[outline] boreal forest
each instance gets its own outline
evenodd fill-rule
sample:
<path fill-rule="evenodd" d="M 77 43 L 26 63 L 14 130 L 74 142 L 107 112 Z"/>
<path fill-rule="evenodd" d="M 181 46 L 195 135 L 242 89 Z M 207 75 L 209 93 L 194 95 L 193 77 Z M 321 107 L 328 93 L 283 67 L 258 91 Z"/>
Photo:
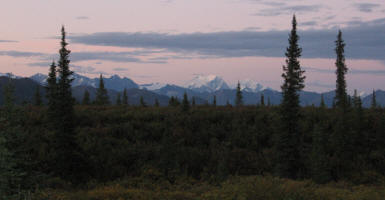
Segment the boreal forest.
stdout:
<path fill-rule="evenodd" d="M 345 44 L 342 31 L 336 32 L 335 49 L 336 94 L 332 106 L 326 106 L 322 95 L 319 105 L 301 106 L 299 96 L 306 84 L 306 72 L 301 68 L 300 59 L 302 50 L 299 44 L 300 36 L 297 32 L 297 23 L 294 15 L 285 53 L 286 61 L 282 71 L 282 99 L 279 105 L 273 105 L 261 95 L 258 105 L 245 105 L 239 84 L 235 95 L 234 104 L 218 105 L 215 97 L 212 102 L 197 104 L 195 98 L 185 94 L 183 98 L 171 98 L 165 106 L 157 99 L 150 105 L 143 95 L 138 105 L 130 105 L 127 89 L 117 95 L 116 102 L 112 102 L 101 76 L 95 97 L 91 98 L 89 92 L 85 91 L 82 101 L 75 101 L 71 89 L 73 79 L 70 61 L 71 53 L 67 46 L 66 33 L 63 26 L 61 33 L 59 59 L 47 67 L 47 82 L 42 91 L 30 87 L 32 103 L 19 103 L 15 94 L 15 80 L 11 77 L 4 79 L 2 91 L 3 103 L 0 107 L 0 200 L 24 199 L 43 200 L 58 199 L 65 200 L 178 199 L 182 200 L 195 199 L 217 200 L 222 199 L 303 200 L 356 200 L 360 199 L 375 200 L 385 200 L 385 109 L 376 103 L 376 94 L 372 95 L 371 106 L 363 107 L 361 97 L 356 93 L 352 96 L 348 95 L 346 79 L 349 69 L 345 62 Z"/>

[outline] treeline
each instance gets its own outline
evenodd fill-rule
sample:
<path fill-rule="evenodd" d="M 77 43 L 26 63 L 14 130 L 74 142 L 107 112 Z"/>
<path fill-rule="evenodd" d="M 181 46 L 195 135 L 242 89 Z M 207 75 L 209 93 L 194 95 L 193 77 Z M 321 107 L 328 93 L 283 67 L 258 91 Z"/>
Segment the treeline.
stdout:
<path fill-rule="evenodd" d="M 383 108 L 377 107 L 374 95 L 371 109 L 363 109 L 360 97 L 356 94 L 352 100 L 347 94 L 345 76 L 348 69 L 345 64 L 344 50 L 345 44 L 340 30 L 336 42 L 336 95 L 334 108 L 326 108 L 324 104 L 319 107 L 299 107 L 299 93 L 305 86 L 305 73 L 301 68 L 299 60 L 302 51 L 298 44 L 297 24 L 294 16 L 286 55 L 286 64 L 283 68 L 282 103 L 278 106 L 265 105 L 263 97 L 259 106 L 244 106 L 239 82 L 234 106 L 216 106 L 216 97 L 210 105 L 196 106 L 193 98 L 190 103 L 186 93 L 182 101 L 171 97 L 168 107 L 148 107 L 141 97 L 141 107 L 129 107 L 125 93 L 118 99 L 117 106 L 106 106 L 110 103 L 101 75 L 97 98 L 92 106 L 86 93 L 82 105 L 76 106 L 71 92 L 72 72 L 69 67 L 69 53 L 64 26 L 62 32 L 60 58 L 56 65 L 54 61 L 50 67 L 46 90 L 47 106 L 42 106 L 37 92 L 35 106 L 18 106 L 14 104 L 13 89 L 12 84 L 8 84 L 4 90 L 5 105 L 0 109 L 0 178 L 0 197 L 4 199 L 19 198 L 29 198 L 31 191 L 47 188 L 78 187 L 88 182 L 102 183 L 125 177 L 140 177 L 152 170 L 172 184 L 180 177 L 186 176 L 212 183 L 220 183 L 230 176 L 237 175 L 271 175 L 293 179 L 310 179 L 318 183 L 325 183 L 342 180 L 358 184 L 384 184 L 385 168 L 385 113 Z"/>

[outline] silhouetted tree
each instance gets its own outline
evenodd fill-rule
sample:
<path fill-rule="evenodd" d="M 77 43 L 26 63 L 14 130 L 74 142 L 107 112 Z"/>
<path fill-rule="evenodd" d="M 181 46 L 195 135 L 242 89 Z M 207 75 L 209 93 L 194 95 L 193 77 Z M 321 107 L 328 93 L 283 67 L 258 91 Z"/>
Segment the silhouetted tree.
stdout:
<path fill-rule="evenodd" d="M 236 95 L 235 104 L 236 106 L 240 106 L 243 105 L 243 98 L 241 88 L 239 80 L 238 82 L 236 91 Z"/>
<path fill-rule="evenodd" d="M 185 112 L 189 111 L 190 107 L 190 104 L 188 100 L 187 93 L 185 92 L 183 96 L 182 106 L 182 110 Z"/>
<path fill-rule="evenodd" d="M 372 93 L 371 104 L 371 108 L 377 108 L 377 106 L 376 93 L 374 89 Z"/>
<path fill-rule="evenodd" d="M 128 105 L 128 99 L 126 87 L 123 92 L 123 102 L 122 100 L 123 105 Z"/>
<path fill-rule="evenodd" d="M 322 93 L 321 95 L 320 106 L 321 108 L 325 108 L 326 106 L 324 99 L 324 97 Z"/>
<path fill-rule="evenodd" d="M 264 94 L 262 92 L 260 99 L 260 104 L 261 106 L 265 106 L 264 98 Z"/>
<path fill-rule="evenodd" d="M 214 95 L 213 100 L 213 106 L 216 106 L 217 104 L 216 95 Z"/>
<path fill-rule="evenodd" d="M 104 82 L 103 79 L 102 74 L 100 74 L 99 85 L 98 89 L 97 90 L 95 102 L 96 105 L 107 105 L 109 104 L 109 100 L 108 93 L 104 86 Z"/>
<path fill-rule="evenodd" d="M 286 52 L 286 66 L 283 66 L 284 73 L 282 75 L 284 82 L 281 87 L 283 97 L 281 105 L 281 120 L 282 130 L 278 136 L 278 139 L 276 145 L 278 163 L 277 164 L 277 172 L 281 177 L 292 178 L 297 178 L 299 169 L 301 165 L 301 161 L 299 149 L 300 149 L 300 139 L 301 135 L 299 125 L 300 114 L 299 93 L 304 87 L 304 82 L 305 76 L 303 75 L 304 71 L 302 70 L 298 59 L 301 55 L 302 50 L 298 44 L 299 37 L 297 34 L 297 26 L 296 17 L 293 15 L 292 28 L 289 38 L 289 46 Z"/>
<path fill-rule="evenodd" d="M 53 61 L 50 67 L 50 68 L 47 80 L 46 93 L 46 97 L 48 101 L 48 114 L 49 118 L 53 119 L 57 113 L 56 111 L 58 108 L 57 104 L 59 96 L 58 95 L 57 75 L 57 69 L 55 62 Z"/>
<path fill-rule="evenodd" d="M 171 106 L 175 107 L 180 105 L 180 103 L 177 97 L 173 97 L 173 95 L 169 100 L 169 106 Z"/>
<path fill-rule="evenodd" d="M 54 119 L 55 135 L 55 141 L 54 141 L 56 152 L 53 164 L 54 174 L 59 176 L 64 179 L 72 181 L 79 181 L 79 176 L 81 173 L 82 162 L 79 153 L 79 148 L 76 143 L 74 128 L 74 100 L 72 96 L 71 83 L 73 80 L 72 76 L 73 72 L 69 68 L 70 59 L 69 58 L 70 51 L 65 47 L 69 44 L 66 41 L 66 33 L 63 25 L 61 32 L 62 33 L 61 42 L 61 48 L 59 51 L 60 56 L 58 64 L 58 77 L 56 105 L 57 105 L 56 114 Z"/>
<path fill-rule="evenodd" d="M 196 105 L 196 101 L 194 96 L 193 95 L 191 102 L 192 100 L 192 106 L 195 106 Z"/>
<path fill-rule="evenodd" d="M 344 50 L 345 44 L 342 38 L 342 33 L 340 30 L 338 33 L 337 39 L 335 42 L 336 46 L 335 51 L 337 55 L 337 58 L 335 64 L 337 69 L 336 70 L 337 79 L 336 82 L 336 93 L 335 100 L 337 108 L 341 108 L 345 111 L 348 105 L 348 98 L 346 90 L 346 85 L 345 74 L 347 73 L 348 69 L 346 66 L 345 61 Z"/>

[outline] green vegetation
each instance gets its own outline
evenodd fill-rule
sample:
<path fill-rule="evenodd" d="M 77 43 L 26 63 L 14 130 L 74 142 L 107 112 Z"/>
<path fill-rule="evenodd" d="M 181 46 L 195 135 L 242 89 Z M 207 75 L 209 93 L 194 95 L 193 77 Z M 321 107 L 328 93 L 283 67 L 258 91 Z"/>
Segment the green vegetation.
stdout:
<path fill-rule="evenodd" d="M 71 93 L 72 72 L 69 68 L 69 52 L 66 48 L 66 33 L 62 27 L 60 58 L 57 66 L 52 62 L 46 88 L 48 105 L 14 105 L 12 81 L 4 89 L 4 106 L 0 108 L 0 199 L 93 199 L 264 199 L 294 200 L 313 199 L 327 200 L 348 199 L 383 199 L 385 192 L 385 109 L 377 107 L 374 96 L 372 109 L 364 109 L 360 98 L 356 92 L 352 100 L 346 96 L 344 45 L 340 31 L 336 42 L 337 90 L 336 107 L 327 109 L 323 102 L 320 107 L 299 107 L 299 93 L 304 87 L 304 76 L 298 59 L 301 55 L 296 28 L 296 20 L 293 16 L 292 29 L 286 54 L 287 58 L 283 74 L 284 82 L 282 86 L 283 100 L 280 106 L 272 106 L 268 97 L 266 106 L 261 95 L 261 106 L 244 106 L 239 82 L 235 102 L 237 106 L 211 106 L 208 102 L 203 106 L 196 106 L 194 96 L 191 107 L 186 92 L 181 103 L 176 97 L 171 98 L 167 107 L 160 107 L 157 99 L 154 107 L 148 106 L 141 95 L 140 106 L 128 106 L 127 91 L 123 90 L 123 101 L 119 98 L 116 106 L 110 105 L 101 75 L 95 105 L 90 105 L 89 93 L 85 90 L 83 105 L 76 106 Z M 214 95 L 213 105 L 217 102 Z"/>

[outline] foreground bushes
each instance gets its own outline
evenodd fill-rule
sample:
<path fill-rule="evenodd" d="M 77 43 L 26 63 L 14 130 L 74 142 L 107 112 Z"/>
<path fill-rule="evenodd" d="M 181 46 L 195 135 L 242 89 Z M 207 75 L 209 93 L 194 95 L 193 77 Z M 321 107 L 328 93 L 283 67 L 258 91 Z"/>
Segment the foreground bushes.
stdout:
<path fill-rule="evenodd" d="M 169 190 L 165 195 L 179 195 L 191 190 L 174 188 L 177 183 L 183 183 L 188 188 L 195 188 L 199 183 L 206 192 L 191 193 L 191 198 L 197 196 L 212 199 L 225 198 L 219 194 L 236 195 L 258 195 L 251 192 L 257 190 L 248 178 L 237 179 L 232 178 L 227 182 L 228 177 L 246 177 L 263 176 L 270 174 L 275 175 L 275 169 L 280 160 L 276 159 L 276 139 L 281 132 L 279 107 L 250 106 L 240 107 L 201 106 L 193 107 L 187 112 L 177 107 L 146 108 L 140 107 L 110 106 L 75 106 L 75 120 L 74 129 L 76 142 L 81 160 L 80 167 L 68 175 L 79 178 L 72 181 L 54 174 L 56 164 L 52 159 L 58 153 L 53 144 L 55 136 L 44 107 L 19 107 L 15 122 L 16 126 L 4 126 L 1 131 L 9 138 L 6 147 L 12 150 L 17 160 L 15 169 L 22 172 L 23 178 L 17 184 L 21 191 L 42 191 L 49 192 L 48 188 L 55 189 L 54 194 L 71 195 L 65 192 L 59 193 L 60 189 L 67 191 L 77 190 L 79 196 L 89 195 L 89 191 L 104 190 L 102 184 L 126 177 L 129 181 L 139 178 L 147 180 L 164 180 L 165 183 L 156 184 L 149 189 L 141 186 L 121 188 L 111 183 L 106 189 L 122 191 L 130 194 L 135 191 L 140 195 L 144 190 L 147 195 L 159 191 L 153 196 L 158 196 L 162 193 Z M 359 112 L 352 108 L 342 121 L 335 109 L 306 107 L 301 109 L 300 134 L 300 171 L 298 180 L 311 180 L 318 183 L 340 182 L 344 181 L 355 185 L 384 186 L 385 169 L 385 109 L 364 109 Z M 315 192 L 322 188 L 306 182 L 304 187 L 298 187 Z M 283 189 L 277 185 L 286 185 L 271 177 L 272 188 Z M 85 187 L 85 183 L 93 183 L 99 188 Z M 157 189 L 158 185 L 170 187 L 172 189 Z M 192 184 L 185 179 L 199 180 Z M 345 129 L 341 129 L 340 123 L 345 123 Z M 219 182 L 223 187 L 215 187 Z"/>
<path fill-rule="evenodd" d="M 161 180 L 148 179 L 144 177 L 127 179 L 121 181 L 110 183 L 104 186 L 97 186 L 91 189 L 74 191 L 48 190 L 38 192 L 34 197 L 35 200 L 51 199 L 64 200 L 124 200 L 128 199 L 139 200 L 157 200 L 161 199 L 174 200 L 248 200 L 325 200 L 383 200 L 385 193 L 385 186 L 372 187 L 364 186 L 352 186 L 343 182 L 337 183 L 330 183 L 326 185 L 318 185 L 310 181 L 297 181 L 280 179 L 269 176 L 249 176 L 245 177 L 235 176 L 219 184 L 211 184 L 182 177 L 178 178 L 174 184 L 170 184 L 167 180 Z"/>

